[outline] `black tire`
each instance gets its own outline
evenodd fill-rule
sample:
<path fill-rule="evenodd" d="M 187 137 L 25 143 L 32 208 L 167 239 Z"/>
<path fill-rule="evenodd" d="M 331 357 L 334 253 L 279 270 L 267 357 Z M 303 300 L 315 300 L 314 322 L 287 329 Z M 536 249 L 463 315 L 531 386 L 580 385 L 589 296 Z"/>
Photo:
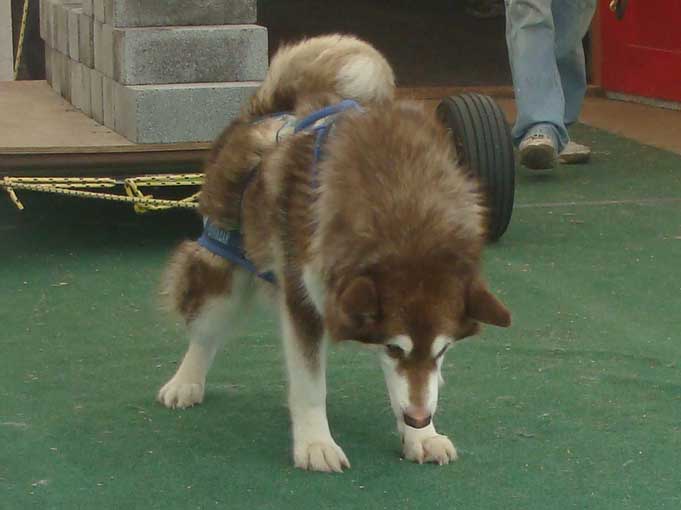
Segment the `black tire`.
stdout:
<path fill-rule="evenodd" d="M 466 93 L 458 96 L 447 97 L 437 106 L 437 116 L 450 131 L 459 157 L 459 163 L 478 178 L 488 208 L 487 241 L 497 241 L 507 230 L 512 216 L 515 186 L 515 161 L 510 130 L 504 114 L 499 106 L 491 97 L 475 93 Z"/>

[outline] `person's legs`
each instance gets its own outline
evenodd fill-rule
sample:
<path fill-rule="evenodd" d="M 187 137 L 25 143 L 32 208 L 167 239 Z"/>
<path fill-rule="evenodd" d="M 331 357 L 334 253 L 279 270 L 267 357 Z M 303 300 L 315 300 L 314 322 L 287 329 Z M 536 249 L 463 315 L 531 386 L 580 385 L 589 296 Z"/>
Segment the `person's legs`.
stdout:
<path fill-rule="evenodd" d="M 564 122 L 565 114 L 565 101 L 555 53 L 555 30 L 552 12 L 552 0 L 506 0 L 506 36 L 513 79 L 517 110 L 517 118 L 512 133 L 515 144 L 519 145 L 525 139 L 532 144 L 530 148 L 552 149 L 554 160 L 555 153 L 560 151 L 569 139 Z M 521 146 L 521 160 L 525 148 Z"/>
<path fill-rule="evenodd" d="M 564 124 L 569 125 L 577 121 L 585 95 L 587 85 L 586 76 L 585 59 L 582 41 L 588 30 L 596 7 L 596 0 L 553 0 L 552 12 L 555 30 L 555 51 L 557 66 L 561 81 L 565 103 L 564 116 Z"/>

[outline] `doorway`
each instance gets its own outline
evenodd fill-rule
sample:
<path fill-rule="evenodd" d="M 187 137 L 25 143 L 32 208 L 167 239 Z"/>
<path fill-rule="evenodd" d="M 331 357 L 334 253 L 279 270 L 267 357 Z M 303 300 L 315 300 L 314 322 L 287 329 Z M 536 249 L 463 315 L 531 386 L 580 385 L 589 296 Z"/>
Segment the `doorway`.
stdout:
<path fill-rule="evenodd" d="M 502 11 L 498 7 L 502 0 L 423 0 L 416 2 L 405 0 L 345 0 L 341 2 L 321 2 L 317 0 L 258 0 L 258 23 L 268 28 L 271 55 L 281 43 L 295 41 L 302 37 L 337 32 L 353 34 L 372 43 L 387 57 L 395 71 L 398 84 L 403 87 L 446 86 L 495 86 L 512 84 L 505 42 L 505 22 Z M 486 12 L 479 7 L 484 4 L 497 5 L 497 10 L 490 8 Z"/>

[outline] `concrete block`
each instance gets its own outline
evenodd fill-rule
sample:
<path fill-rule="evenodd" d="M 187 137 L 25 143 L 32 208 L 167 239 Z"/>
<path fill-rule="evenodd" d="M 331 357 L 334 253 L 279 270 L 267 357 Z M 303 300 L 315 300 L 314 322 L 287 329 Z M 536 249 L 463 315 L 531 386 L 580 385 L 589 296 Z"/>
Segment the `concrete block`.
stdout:
<path fill-rule="evenodd" d="M 62 81 L 61 74 L 61 61 L 60 54 L 55 50 L 51 48 L 50 54 L 51 62 L 51 75 L 52 81 L 51 85 L 53 89 L 57 94 L 61 95 L 61 85 Z"/>
<path fill-rule="evenodd" d="M 62 97 L 64 97 L 67 101 L 71 102 L 72 99 L 71 94 L 72 93 L 71 86 L 71 72 L 70 59 L 65 55 L 60 53 L 61 65 L 61 77 L 62 81 L 61 88 Z"/>
<path fill-rule="evenodd" d="M 115 82 L 106 76 L 103 76 L 102 84 L 103 98 L 103 124 L 110 129 L 115 130 L 115 125 L 114 112 L 115 112 L 114 89 Z"/>
<path fill-rule="evenodd" d="M 90 73 L 90 69 L 86 66 L 82 64 L 78 64 L 81 66 L 82 70 L 81 78 L 82 82 L 81 86 L 83 91 L 82 101 L 82 105 L 81 109 L 86 115 L 90 116 L 92 115 L 91 102 L 91 90 Z"/>
<path fill-rule="evenodd" d="M 46 45 L 44 53 L 45 63 L 45 75 L 47 83 L 51 86 L 52 84 L 52 49 Z"/>
<path fill-rule="evenodd" d="M 82 109 L 82 97 L 83 93 L 82 88 L 82 69 L 79 63 L 69 58 L 70 82 L 70 101 L 75 108 Z"/>
<path fill-rule="evenodd" d="M 60 3 L 55 3 L 56 7 L 54 13 L 56 15 L 54 25 L 56 32 L 56 44 L 55 48 L 64 55 L 68 55 L 68 12 L 64 5 Z"/>
<path fill-rule="evenodd" d="M 243 82 L 239 83 L 215 83 L 125 86 L 115 83 L 115 129 L 135 143 L 168 143 L 202 141 L 212 141 L 234 117 L 238 115 L 242 106 L 259 86 L 259 82 Z"/>
<path fill-rule="evenodd" d="M 68 14 L 68 38 L 69 54 L 70 58 L 78 62 L 80 61 L 79 50 L 80 46 L 79 41 L 79 19 L 82 12 L 82 8 L 73 8 L 67 10 Z"/>
<path fill-rule="evenodd" d="M 52 77 L 53 81 L 52 86 L 53 90 L 58 94 L 61 95 L 61 60 L 57 51 L 53 49 L 52 56 Z"/>
<path fill-rule="evenodd" d="M 50 21 L 52 10 L 49 0 L 41 0 L 40 9 L 41 33 L 41 38 L 44 42 L 46 46 L 50 46 L 50 37 L 51 23 Z"/>
<path fill-rule="evenodd" d="M 46 36 L 47 37 L 46 41 L 47 45 L 53 48 L 56 48 L 56 39 L 57 27 L 56 12 L 58 7 L 56 3 L 51 0 L 45 0 L 45 4 L 47 15 L 46 24 L 47 22 L 46 31 L 47 31 Z"/>
<path fill-rule="evenodd" d="M 105 4 L 104 0 L 93 0 L 93 15 L 94 19 L 100 23 L 106 23 L 105 12 Z"/>
<path fill-rule="evenodd" d="M 103 0 L 104 6 L 104 23 L 111 25 L 111 21 L 113 18 L 113 14 L 114 4 L 119 2 L 119 0 Z M 158 6 L 162 10 L 168 9 L 164 3 Z"/>
<path fill-rule="evenodd" d="M 63 98 L 70 94 L 70 91 L 66 91 L 67 85 L 70 81 L 70 70 L 68 66 L 68 58 L 56 50 L 54 50 L 55 62 L 57 69 L 57 74 L 54 81 L 58 84 L 55 88 Z"/>
<path fill-rule="evenodd" d="M 90 76 L 90 69 L 78 62 L 71 60 L 69 62 L 71 73 L 71 101 L 72 105 L 87 115 L 91 115 L 91 99 Z"/>
<path fill-rule="evenodd" d="M 114 59 L 113 36 L 113 28 L 109 25 L 103 24 L 95 20 L 93 23 L 94 57 L 95 68 L 106 76 L 110 77 L 114 77 Z"/>
<path fill-rule="evenodd" d="M 116 27 L 181 26 L 192 25 L 219 25 L 255 23 L 257 16 L 257 0 L 94 0 L 104 4 L 101 8 L 104 15 L 104 22 Z"/>
<path fill-rule="evenodd" d="M 82 0 L 82 10 L 85 15 L 91 17 L 92 19 L 93 15 L 93 0 Z"/>
<path fill-rule="evenodd" d="M 52 11 L 51 28 L 54 33 L 50 45 L 65 55 L 69 55 L 69 11 L 76 8 L 80 8 L 81 3 L 70 0 L 48 0 L 52 2 Z"/>
<path fill-rule="evenodd" d="M 50 29 L 50 44 L 56 51 L 57 47 L 57 34 L 59 30 L 58 21 L 58 12 L 61 8 L 61 4 L 55 0 L 48 0 L 50 8 L 50 16 L 49 20 L 51 28 Z"/>
<path fill-rule="evenodd" d="M 48 13 L 47 0 L 39 0 L 39 28 L 40 38 L 44 41 L 48 41 L 47 34 L 47 25 Z"/>
<path fill-rule="evenodd" d="M 124 85 L 250 81 L 263 80 L 268 66 L 267 49 L 267 32 L 265 28 L 254 25 L 222 25 L 218 26 L 159 28 L 141 28 L 113 29 L 113 75 L 108 73 L 109 67 L 100 68 L 97 62 L 97 40 L 95 41 L 96 67 Z M 109 63 L 102 56 L 103 62 Z"/>
<path fill-rule="evenodd" d="M 62 96 L 65 94 L 63 89 L 65 81 L 65 73 L 64 68 L 68 66 L 63 55 L 55 49 L 52 49 L 52 87 L 55 92 Z"/>
<path fill-rule="evenodd" d="M 94 69 L 89 69 L 91 98 L 90 102 L 91 106 L 91 115 L 93 119 L 102 124 L 104 120 L 103 107 L 103 75 Z"/>
<path fill-rule="evenodd" d="M 94 55 L 93 19 L 84 12 L 80 14 L 78 27 L 79 33 L 79 55 L 81 63 L 90 68 L 94 68 L 94 64 L 95 60 Z"/>

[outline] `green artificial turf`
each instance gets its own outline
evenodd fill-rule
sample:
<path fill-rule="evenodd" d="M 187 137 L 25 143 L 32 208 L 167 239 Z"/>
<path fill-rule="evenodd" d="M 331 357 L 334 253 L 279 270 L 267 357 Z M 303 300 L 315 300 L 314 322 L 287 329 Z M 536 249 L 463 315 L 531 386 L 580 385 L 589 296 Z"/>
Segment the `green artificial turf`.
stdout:
<path fill-rule="evenodd" d="M 283 369 L 275 317 L 259 310 L 243 340 L 229 345 L 210 373 L 205 405 L 183 411 L 171 411 L 154 402 L 156 389 L 172 375 L 186 343 L 180 327 L 157 310 L 154 293 L 164 263 L 177 240 L 196 235 L 199 222 L 187 211 L 136 217 L 127 206 L 20 193 L 27 209 L 21 213 L 0 196 L 0 509 L 327 509 L 681 509 L 681 157 L 580 126 L 577 139 L 593 144 L 593 163 L 536 176 L 519 169 L 517 207 L 508 233 L 485 254 L 488 281 L 515 313 L 511 330 L 486 328 L 481 337 L 460 343 L 447 355 L 437 426 L 453 438 L 461 458 L 450 466 L 416 465 L 399 459 L 399 446 L 380 371 L 371 355 L 351 345 L 337 346 L 330 355 L 329 413 L 332 430 L 354 466 L 341 476 L 307 473 L 292 468 Z"/>

